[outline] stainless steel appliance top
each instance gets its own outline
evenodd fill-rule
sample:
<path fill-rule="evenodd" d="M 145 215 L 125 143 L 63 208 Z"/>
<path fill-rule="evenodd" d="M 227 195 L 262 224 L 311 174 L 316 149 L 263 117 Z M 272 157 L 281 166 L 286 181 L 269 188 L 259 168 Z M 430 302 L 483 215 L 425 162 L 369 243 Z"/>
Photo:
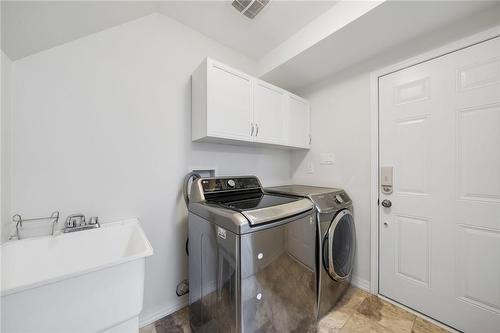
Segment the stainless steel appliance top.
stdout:
<path fill-rule="evenodd" d="M 308 197 L 313 195 L 317 195 L 329 193 L 334 193 L 341 192 L 344 190 L 336 188 L 320 187 L 304 185 L 286 185 L 282 186 L 271 187 L 265 188 L 265 192 L 266 191 L 270 193 L 278 193 Z"/>
<path fill-rule="evenodd" d="M 265 193 L 257 177 L 253 176 L 231 177 L 201 178 L 195 180 L 192 185 L 189 208 L 190 212 L 211 220 L 216 224 L 237 233 L 245 233 L 260 230 L 268 223 L 278 221 L 282 222 L 303 213 L 310 212 L 314 207 L 309 200 L 278 194 Z"/>
<path fill-rule="evenodd" d="M 334 211 L 346 208 L 350 208 L 352 205 L 352 201 L 344 190 L 336 188 L 319 187 L 303 185 L 287 185 L 285 186 L 281 186 L 265 188 L 265 192 L 305 197 L 309 198 L 315 205 L 317 210 L 321 213 L 330 213 Z"/>

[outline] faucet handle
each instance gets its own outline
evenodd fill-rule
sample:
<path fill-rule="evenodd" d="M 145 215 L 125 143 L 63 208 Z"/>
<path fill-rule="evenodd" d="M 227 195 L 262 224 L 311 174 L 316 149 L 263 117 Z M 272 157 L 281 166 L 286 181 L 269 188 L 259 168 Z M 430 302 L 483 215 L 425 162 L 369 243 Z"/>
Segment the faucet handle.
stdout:
<path fill-rule="evenodd" d="M 72 214 L 68 216 L 65 223 L 65 227 L 70 228 L 72 228 L 85 225 L 86 224 L 85 219 L 85 215 L 81 214 Z"/>

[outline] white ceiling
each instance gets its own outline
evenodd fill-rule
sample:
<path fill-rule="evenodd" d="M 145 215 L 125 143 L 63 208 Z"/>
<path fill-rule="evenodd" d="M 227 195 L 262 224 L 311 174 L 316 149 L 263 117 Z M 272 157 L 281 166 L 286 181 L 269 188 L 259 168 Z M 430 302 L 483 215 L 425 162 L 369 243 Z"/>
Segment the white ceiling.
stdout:
<path fill-rule="evenodd" d="M 213 39 L 240 52 L 257 60 L 277 46 L 334 5 L 336 1 L 295 1 L 271 0 L 269 4 L 252 20 L 238 13 L 232 6 L 230 1 L 165 1 L 160 4 L 160 12 L 185 24 Z"/>
<path fill-rule="evenodd" d="M 230 1 L 217 1 L 1 1 L 2 49 L 13 61 L 27 56 L 143 16 L 155 12 L 160 12 L 248 56 L 256 59 L 264 55 L 334 5 L 335 1 L 288 1 L 272 0 L 255 19 L 251 20 L 237 12 L 232 6 Z"/>
<path fill-rule="evenodd" d="M 146 15 L 155 12 L 158 6 L 157 2 L 138 1 L 11 1 L 1 1 L 1 48 L 10 59 L 15 60 L 56 46 Z"/>
<path fill-rule="evenodd" d="M 489 28 L 500 23 L 500 1 L 387 1 L 321 41 L 261 76 L 262 79 L 292 91 L 299 92 L 306 90 L 312 85 L 334 76 L 347 75 L 354 70 L 370 71 L 404 59 Z"/>

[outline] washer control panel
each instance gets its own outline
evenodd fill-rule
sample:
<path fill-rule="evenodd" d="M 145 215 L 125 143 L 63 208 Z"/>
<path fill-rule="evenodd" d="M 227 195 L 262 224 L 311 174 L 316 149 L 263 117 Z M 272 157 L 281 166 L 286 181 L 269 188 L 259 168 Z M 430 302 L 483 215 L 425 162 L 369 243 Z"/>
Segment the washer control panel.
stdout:
<path fill-rule="evenodd" d="M 210 178 L 202 179 L 201 183 L 203 188 L 204 193 L 224 192 L 225 191 L 239 190 L 260 189 L 261 187 L 259 182 L 256 177 L 236 177 L 232 178 L 228 177 L 221 178 Z"/>

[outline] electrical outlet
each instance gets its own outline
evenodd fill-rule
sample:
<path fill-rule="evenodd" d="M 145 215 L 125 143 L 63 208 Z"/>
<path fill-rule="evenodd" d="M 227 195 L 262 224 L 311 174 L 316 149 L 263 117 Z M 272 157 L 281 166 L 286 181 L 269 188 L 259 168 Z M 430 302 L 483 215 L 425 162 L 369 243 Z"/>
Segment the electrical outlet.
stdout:
<path fill-rule="evenodd" d="M 323 165 L 331 165 L 335 164 L 335 155 L 332 153 L 324 153 L 320 154 L 320 164 Z"/>

